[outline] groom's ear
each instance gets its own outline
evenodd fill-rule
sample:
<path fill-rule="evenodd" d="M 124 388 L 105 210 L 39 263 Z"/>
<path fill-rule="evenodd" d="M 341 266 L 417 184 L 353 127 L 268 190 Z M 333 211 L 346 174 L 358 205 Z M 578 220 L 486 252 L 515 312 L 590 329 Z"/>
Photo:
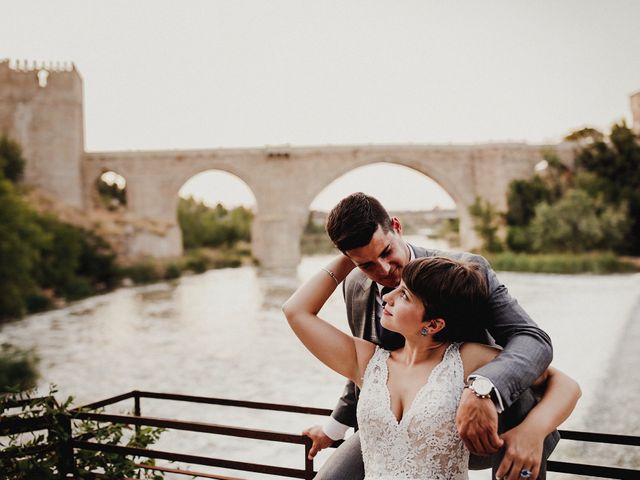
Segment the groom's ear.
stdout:
<path fill-rule="evenodd" d="M 397 234 L 401 235 L 402 233 L 402 226 L 400 220 L 396 217 L 391 217 L 391 227 L 393 231 Z"/>

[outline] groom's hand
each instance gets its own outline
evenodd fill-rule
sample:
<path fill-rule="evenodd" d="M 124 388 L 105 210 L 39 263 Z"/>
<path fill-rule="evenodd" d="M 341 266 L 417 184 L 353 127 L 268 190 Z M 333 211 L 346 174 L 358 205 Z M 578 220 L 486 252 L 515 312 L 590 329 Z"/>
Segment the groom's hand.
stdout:
<path fill-rule="evenodd" d="M 496 409 L 491 399 L 484 399 L 477 397 L 470 389 L 464 389 L 458 409 L 456 420 L 456 425 L 461 438 L 471 453 L 478 455 L 487 456 L 497 452 L 502 446 L 504 442 L 498 435 L 498 417 Z"/>
<path fill-rule="evenodd" d="M 308 457 L 310 460 L 314 458 L 319 451 L 332 445 L 334 441 L 323 432 L 322 426 L 318 425 L 313 426 L 308 428 L 303 431 L 302 434 L 307 436 L 313 441 Z"/>

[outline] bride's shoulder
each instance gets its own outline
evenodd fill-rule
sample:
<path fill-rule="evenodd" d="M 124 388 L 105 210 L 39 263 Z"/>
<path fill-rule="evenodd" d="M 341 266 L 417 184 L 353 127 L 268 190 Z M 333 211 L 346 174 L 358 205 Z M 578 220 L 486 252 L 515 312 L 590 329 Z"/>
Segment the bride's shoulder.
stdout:
<path fill-rule="evenodd" d="M 473 342 L 465 342 L 460 347 L 460 355 L 466 371 L 473 371 L 488 363 L 496 357 L 500 352 L 500 349 L 479 343 Z"/>

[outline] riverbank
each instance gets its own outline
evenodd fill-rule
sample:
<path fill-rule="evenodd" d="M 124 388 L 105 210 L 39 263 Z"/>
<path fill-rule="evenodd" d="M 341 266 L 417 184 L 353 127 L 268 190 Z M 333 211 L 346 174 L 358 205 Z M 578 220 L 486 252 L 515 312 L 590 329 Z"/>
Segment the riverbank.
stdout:
<path fill-rule="evenodd" d="M 30 296 L 26 313 L 28 315 L 45 312 L 66 307 L 69 303 L 111 292 L 119 288 L 143 285 L 176 279 L 184 275 L 199 274 L 211 269 L 233 268 L 256 265 L 256 261 L 251 252 L 250 244 L 246 242 L 239 242 L 230 247 L 212 248 L 200 248 L 187 251 L 182 257 L 171 259 L 158 259 L 150 258 L 114 265 L 113 270 L 113 280 L 108 286 L 105 282 L 94 287 L 76 291 L 72 297 L 57 296 L 53 289 L 46 289 L 39 294 Z M 8 317 L 0 319 L 0 324 L 17 320 L 19 317 Z"/>
<path fill-rule="evenodd" d="M 562 253 L 546 253 L 536 254 L 507 252 L 499 253 L 477 252 L 486 257 L 496 271 L 504 271 L 534 273 L 576 274 L 581 273 L 601 274 L 640 272 L 640 257 L 620 257 L 611 252 L 574 254 Z M 301 251 L 303 255 L 322 255 L 338 253 L 324 231 L 322 234 L 314 233 L 304 233 L 301 242 Z M 442 240 L 421 238 L 414 243 L 423 246 L 433 246 L 434 242 L 439 244 L 436 248 L 441 249 Z M 450 249 L 444 246 L 445 251 Z"/>
<path fill-rule="evenodd" d="M 582 273 L 603 274 L 640 272 L 640 259 L 627 257 L 620 257 L 610 252 L 600 253 L 568 254 L 563 253 L 555 254 L 550 253 L 536 254 L 506 252 L 502 253 L 483 253 L 496 271 L 504 271 L 538 273 L 575 274 Z"/>
<path fill-rule="evenodd" d="M 168 260 L 148 259 L 129 264 L 120 268 L 122 281 L 125 286 L 136 284 L 144 284 L 177 278 L 184 274 L 197 273 L 202 273 L 209 269 L 233 268 L 245 265 L 255 265 L 255 260 L 251 253 L 250 244 L 240 242 L 231 247 L 213 248 L 201 248 L 189 250 L 180 258 Z"/>

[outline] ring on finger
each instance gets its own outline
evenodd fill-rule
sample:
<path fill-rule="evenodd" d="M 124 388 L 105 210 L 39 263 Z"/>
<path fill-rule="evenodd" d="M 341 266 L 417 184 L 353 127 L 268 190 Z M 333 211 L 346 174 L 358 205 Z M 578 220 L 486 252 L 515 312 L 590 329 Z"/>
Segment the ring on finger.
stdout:
<path fill-rule="evenodd" d="M 525 468 L 520 471 L 520 478 L 530 478 L 532 474 L 531 470 Z"/>

